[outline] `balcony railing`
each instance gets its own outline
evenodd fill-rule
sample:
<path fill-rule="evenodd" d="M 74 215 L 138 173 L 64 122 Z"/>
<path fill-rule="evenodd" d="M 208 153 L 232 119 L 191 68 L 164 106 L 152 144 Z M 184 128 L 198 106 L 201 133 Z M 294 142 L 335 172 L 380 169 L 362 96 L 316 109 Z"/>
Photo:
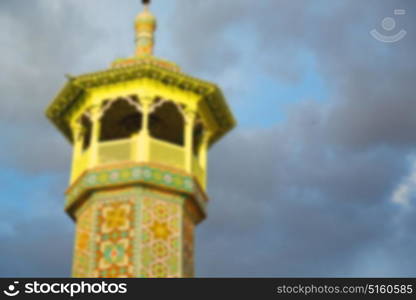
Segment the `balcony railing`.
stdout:
<path fill-rule="evenodd" d="M 98 164 L 102 165 L 120 162 L 133 160 L 132 153 L 133 153 L 132 148 L 132 143 L 133 139 L 122 139 L 124 140 L 119 140 L 104 142 L 99 143 L 98 150 Z"/>
<path fill-rule="evenodd" d="M 152 162 L 173 167 L 179 169 L 185 169 L 185 152 L 182 146 L 180 146 L 152 138 L 150 141 L 149 154 L 150 158 L 149 161 Z"/>
<path fill-rule="evenodd" d="M 139 151 L 145 150 L 141 147 L 146 147 L 143 138 L 139 136 L 132 137 L 134 138 L 102 142 L 98 144 L 97 156 L 95 165 L 91 164 L 92 157 L 90 148 L 82 152 L 79 156 L 74 159 L 71 178 L 71 183 L 75 181 L 82 173 L 90 167 L 101 166 L 129 161 L 134 162 L 147 162 L 178 169 L 186 171 L 185 160 L 185 150 L 183 146 L 180 146 L 153 138 L 149 138 L 147 145 L 148 149 L 148 155 L 147 159 L 140 158 Z M 202 186 L 205 187 L 205 172 L 201 167 L 197 158 L 193 155 L 192 168 L 192 172 Z"/>
<path fill-rule="evenodd" d="M 76 157 L 72 163 L 71 183 L 77 179 L 87 168 L 88 164 L 89 154 L 88 148 L 86 151 L 82 151 L 78 157 Z"/>

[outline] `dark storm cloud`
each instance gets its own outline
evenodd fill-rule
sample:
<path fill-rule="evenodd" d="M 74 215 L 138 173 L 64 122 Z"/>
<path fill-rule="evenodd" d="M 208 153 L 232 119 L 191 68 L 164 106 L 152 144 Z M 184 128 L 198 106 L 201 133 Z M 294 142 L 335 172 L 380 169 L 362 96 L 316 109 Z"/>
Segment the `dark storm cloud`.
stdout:
<path fill-rule="evenodd" d="M 2 194 L 1 198 L 2 208 L 0 215 L 0 235 L 2 259 L 0 259 L 0 277 L 46 277 L 51 276 L 66 277 L 70 276 L 70 269 L 73 245 L 73 223 L 63 210 L 63 189 L 66 183 L 66 177 L 56 173 L 49 175 L 40 175 L 36 177 L 31 174 L 15 177 L 16 172 L 10 170 L 7 174 L 2 169 L 0 187 Z M 14 185 L 18 188 L 10 188 Z"/>
<path fill-rule="evenodd" d="M 81 67 L 74 67 L 74 60 L 82 61 L 83 57 L 95 50 L 94 42 L 102 38 L 102 34 L 94 28 L 82 13 L 82 6 L 72 1 L 23 1 L 7 0 L 1 2 L 0 21 L 3 32 L 0 38 L 1 63 L 2 71 L 0 75 L 0 87 L 2 99 L 0 103 L 0 125 L 3 129 L 1 142 L 3 155 L 0 160 L 2 165 L 19 167 L 26 171 L 57 170 L 67 170 L 69 157 L 69 148 L 61 136 L 46 119 L 44 112 L 47 106 L 65 82 L 64 74 L 74 72 Z"/>
<path fill-rule="evenodd" d="M 391 151 L 369 151 L 365 153 L 331 153 L 324 151 L 319 142 L 315 144 L 307 141 L 301 133 L 281 131 L 277 128 L 250 136 L 234 134 L 212 153 L 210 174 L 211 198 L 209 219 L 201 227 L 197 250 L 202 275 L 209 276 L 245 275 L 262 276 L 359 276 L 364 270 L 354 267 L 358 257 L 385 239 L 389 241 L 397 234 L 396 229 L 408 227 L 394 225 L 397 208 L 388 202 L 390 193 L 399 176 L 406 171 L 403 160 Z M 370 270 L 365 270 L 373 275 L 389 274 L 391 270 L 383 268 L 380 273 Z"/>
<path fill-rule="evenodd" d="M 220 10 L 223 18 L 214 22 L 200 11 L 186 18 L 177 18 L 178 28 L 177 35 L 189 37 L 198 45 L 217 45 L 227 38 L 225 31 L 243 24 L 254 27 L 257 44 L 258 62 L 263 64 L 263 71 L 274 77 L 276 81 L 298 81 L 303 75 L 302 52 L 306 52 L 316 59 L 317 71 L 322 75 L 330 93 L 328 102 L 301 103 L 292 107 L 289 118 L 265 134 L 254 134 L 247 139 L 242 131 L 220 144 L 211 157 L 212 167 L 210 171 L 212 204 L 211 217 L 201 229 L 208 239 L 199 242 L 202 275 L 220 274 L 285 275 L 415 275 L 412 269 L 404 266 L 396 256 L 389 254 L 392 247 L 414 266 L 415 261 L 411 254 L 415 246 L 412 236 L 413 228 L 401 220 L 400 208 L 392 206 L 390 197 L 397 184 L 410 170 L 406 157 L 414 151 L 416 119 L 412 113 L 415 107 L 414 90 L 415 67 L 414 52 L 414 19 L 409 16 L 416 7 L 411 1 L 269 1 L 250 3 L 250 11 L 240 8 L 248 5 L 243 1 L 228 1 L 228 6 L 221 6 L 220 1 L 207 1 L 204 6 L 195 5 L 193 9 Z M 380 28 L 380 21 L 386 16 L 391 16 L 394 8 L 405 8 L 409 15 L 398 20 L 398 25 L 408 29 L 408 37 L 396 44 L 384 44 L 373 39 L 368 32 L 373 28 Z M 221 50 L 198 49 L 207 52 L 229 68 L 238 68 L 238 62 L 227 60 L 221 52 L 238 53 L 240 44 L 233 44 L 231 49 Z M 198 65 L 198 57 L 184 49 L 183 54 L 189 66 Z M 199 35 L 185 26 L 186 22 L 198 23 L 200 32 L 210 32 L 210 35 Z M 371 251 L 383 254 L 369 260 Z M 407 215 L 414 215 L 414 210 L 408 207 Z M 178 3 L 178 13 L 182 11 L 183 5 Z M 238 97 L 238 91 L 230 96 Z"/>
<path fill-rule="evenodd" d="M 414 204 L 402 207 L 391 202 L 391 194 L 411 169 L 406 157 L 414 151 L 416 120 L 414 113 L 415 44 L 414 19 L 410 15 L 416 11 L 413 1 L 256 1 L 234 0 L 176 1 L 176 10 L 169 21 L 172 38 L 172 48 L 184 70 L 202 72 L 213 79 L 229 74 L 244 73 L 239 36 L 230 37 L 230 31 L 236 30 L 247 37 L 253 52 L 250 58 L 263 72 L 277 82 L 298 82 L 304 75 L 304 52 L 311 56 L 329 91 L 328 102 L 304 102 L 292 105 L 285 120 L 268 129 L 247 131 L 237 129 L 212 149 L 210 158 L 209 189 L 211 200 L 208 219 L 198 228 L 197 245 L 197 274 L 201 276 L 361 276 L 415 276 Z M 9 74 L 0 78 L 2 97 L 14 102 L 2 101 L 1 122 L 18 129 L 3 131 L 9 165 L 26 170 L 48 171 L 52 169 L 68 171 L 69 148 L 55 130 L 32 113 L 40 114 L 62 82 L 62 73 L 83 69 L 70 64 L 76 60 L 87 61 L 95 55 L 85 53 L 96 43 L 102 45 L 102 37 L 80 11 L 83 2 L 62 1 L 54 8 L 46 1 L 34 1 L 25 10 L 14 1 L 1 1 L 0 22 L 13 25 L 16 33 L 3 40 L 1 52 L 9 59 L 0 61 Z M 15 238 L 3 233 L 0 239 L 7 242 L 3 257 L 24 257 L 24 253 L 15 254 L 12 249 L 19 247 L 36 249 L 19 268 L 4 258 L 0 263 L 3 276 L 14 275 L 7 270 L 18 270 L 18 274 L 61 275 L 69 263 L 55 264 L 48 260 L 48 254 L 64 261 L 70 257 L 72 235 L 58 233 L 67 232 L 65 224 L 50 216 L 49 222 L 56 222 L 58 229 L 47 232 L 36 231 L 27 221 L 7 219 L 19 229 Z M 398 25 L 408 30 L 408 36 L 397 44 L 383 44 L 373 39 L 368 32 L 373 28 L 378 28 L 383 17 L 392 15 L 393 8 L 406 8 L 408 15 L 398 19 Z M 47 254 L 39 250 L 46 240 L 59 238 L 65 241 Z M 225 91 L 231 102 L 245 87 Z M 18 138 L 29 135 L 43 138 L 32 147 L 29 139 Z M 50 150 L 43 152 L 41 142 L 55 147 L 57 154 Z M 30 222 L 42 225 L 37 217 L 29 218 Z M 94 21 L 92 11 L 87 16 Z M 26 241 L 22 236 L 34 236 Z M 32 157 L 27 159 L 28 148 Z"/>
<path fill-rule="evenodd" d="M 227 67 L 236 63 L 239 57 L 239 53 L 232 41 L 224 35 L 225 30 L 230 26 L 240 23 L 242 17 L 246 16 L 250 10 L 250 1 L 246 0 L 235 1 L 220 1 L 216 0 L 210 1 L 196 1 L 185 0 L 181 1 L 176 1 L 176 7 L 175 12 L 172 16 L 170 22 L 174 27 L 171 33 L 174 45 L 173 50 L 178 54 L 181 59 L 181 64 L 185 70 L 201 72 L 213 72 L 220 75 Z"/>
<path fill-rule="evenodd" d="M 1 235 L 2 250 L 1 251 L 3 258 L 0 263 L 0 277 L 70 277 L 73 242 L 73 232 L 67 224 L 62 220 L 66 216 L 60 215 L 55 217 L 41 218 L 32 218 L 28 221 L 19 222 L 13 227 L 14 235 Z"/>
<path fill-rule="evenodd" d="M 175 40 L 182 54 L 182 59 L 189 66 L 199 66 L 202 57 L 209 57 L 217 63 L 206 62 L 211 64 L 237 68 L 239 53 L 244 50 L 239 43 L 226 44 L 228 29 L 242 26 L 253 45 L 257 45 L 254 61 L 263 64 L 263 70 L 279 80 L 295 81 L 301 79 L 305 68 L 301 53 L 306 52 L 316 59 L 317 71 L 324 76 L 325 84 L 332 92 L 330 99 L 331 104 L 326 132 L 329 141 L 349 147 L 363 147 L 376 143 L 386 143 L 414 145 L 416 120 L 411 113 L 415 108 L 413 81 L 416 64 L 414 59 L 415 33 L 410 29 L 415 28 L 415 18 L 410 17 L 416 6 L 412 1 L 338 1 L 310 1 L 306 0 L 288 1 L 228 1 L 224 6 L 221 1 L 179 1 L 177 5 Z M 380 21 L 387 16 L 392 16 L 395 8 L 407 9 L 407 15 L 395 17 L 399 28 L 406 28 L 409 34 L 397 44 L 387 44 L 377 41 L 370 36 L 369 31 L 374 28 L 381 30 Z M 193 40 L 192 47 L 184 47 L 184 38 Z M 235 54 L 236 60 L 230 60 L 224 52 Z M 211 71 L 213 78 L 224 69 Z M 188 26 L 189 22 L 199 26 Z"/>

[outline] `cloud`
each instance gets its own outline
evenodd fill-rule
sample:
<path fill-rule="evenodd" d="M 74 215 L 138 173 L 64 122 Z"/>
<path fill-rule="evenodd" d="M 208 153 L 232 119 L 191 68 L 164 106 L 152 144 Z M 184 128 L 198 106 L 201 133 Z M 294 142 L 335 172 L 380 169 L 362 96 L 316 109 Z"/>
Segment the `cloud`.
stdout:
<path fill-rule="evenodd" d="M 397 235 L 397 229 L 409 231 L 411 227 L 396 224 L 396 212 L 390 205 L 390 193 L 399 175 L 406 171 L 405 162 L 389 151 L 341 152 L 331 151 L 318 140 L 315 145 L 302 135 L 311 133 L 310 127 L 297 128 L 273 128 L 260 133 L 235 132 L 214 149 L 211 158 L 209 183 L 211 200 L 208 219 L 200 227 L 197 240 L 198 270 L 202 276 L 360 276 L 361 272 L 381 276 L 389 274 L 393 269 L 380 269 L 378 274 L 372 270 L 356 269 L 358 259 L 385 240 Z"/>
<path fill-rule="evenodd" d="M 115 60 L 119 47 L 107 47 L 107 42 L 117 46 L 125 40 L 130 41 L 129 36 L 123 35 L 124 40 L 119 39 L 120 23 L 109 23 L 107 16 L 117 12 L 119 7 L 125 7 L 126 3 L 117 6 L 113 1 L 97 1 L 93 2 L 40 0 L 24 4 L 18 1 L 5 0 L 1 2 L 0 23 L 5 33 L 0 37 L 1 53 L 0 64 L 3 70 L 0 76 L 0 89 L 2 93 L 2 99 L 0 103 L 0 125 L 2 129 L 2 156 L 0 161 L 3 165 L 16 167 L 29 172 L 48 171 L 58 171 L 67 172 L 70 159 L 70 145 L 46 118 L 44 112 L 66 81 L 64 74 L 78 74 L 107 68 L 113 58 Z"/>
<path fill-rule="evenodd" d="M 392 194 L 391 201 L 398 204 L 403 206 L 408 207 L 413 198 L 416 193 L 416 162 L 413 158 L 411 161 L 411 168 L 409 174 L 404 178 L 400 182 L 394 190 Z"/>
<path fill-rule="evenodd" d="M 221 1 L 217 0 L 205 1 L 184 0 L 175 2 L 175 12 L 171 16 L 170 24 L 172 24 L 172 42 L 176 47 L 172 47 L 179 57 L 179 60 L 184 69 L 190 72 L 194 71 L 208 73 L 212 72 L 216 73 L 220 73 L 229 66 L 235 65 L 239 57 L 239 52 L 234 43 L 224 34 L 230 25 L 239 24 L 241 18 L 247 16 L 250 10 L 250 1 L 246 0 L 234 1 Z"/>
<path fill-rule="evenodd" d="M 12 236 L 8 235 L 0 235 L 2 243 L 2 254 L 5 258 L 0 261 L 0 276 L 5 277 L 70 277 L 71 272 L 73 241 L 73 232 L 69 225 L 63 226 L 62 216 L 52 218 L 33 218 L 27 222 L 19 222 L 13 227 L 16 233 Z"/>
<path fill-rule="evenodd" d="M 72 252 L 73 246 L 74 227 L 71 220 L 63 211 L 63 191 L 67 182 L 66 177 L 58 173 L 46 175 L 35 175 L 2 168 L 0 175 L 0 187 L 2 191 L 1 201 L 2 207 L 0 214 L 0 239 L 2 247 L 2 257 L 0 261 L 0 277 L 70 277 Z"/>
<path fill-rule="evenodd" d="M 211 158 L 213 166 L 210 171 L 212 207 L 210 218 L 201 230 L 207 239 L 199 243 L 201 267 L 203 275 L 237 275 L 241 274 L 279 276 L 301 275 L 310 276 L 361 276 L 410 275 L 414 273 L 391 255 L 392 249 L 413 263 L 411 251 L 416 244 L 403 242 L 414 230 L 404 221 L 402 213 L 391 205 L 391 194 L 410 169 L 406 156 L 414 151 L 415 129 L 413 81 L 415 67 L 413 58 L 414 40 L 410 38 L 392 47 L 373 40 L 368 33 L 385 16 L 392 13 L 395 4 L 410 11 L 414 4 L 409 1 L 374 3 L 370 1 L 360 4 L 344 1 L 334 5 L 326 1 L 309 2 L 305 1 L 280 2 L 270 1 L 255 6 L 253 15 L 262 17 L 241 19 L 238 23 L 251 23 L 255 25 L 264 70 L 278 82 L 299 80 L 303 77 L 300 49 L 312 55 L 316 61 L 317 70 L 323 77 L 330 90 L 330 100 L 324 103 L 310 102 L 293 105 L 286 120 L 264 134 L 257 131 L 245 140 L 243 132 L 236 133 L 215 150 Z M 201 23 L 205 25 L 204 31 L 216 30 L 206 17 Z M 222 27 L 222 32 L 235 25 L 234 20 Z M 412 21 L 408 17 L 403 23 L 409 28 L 413 28 Z M 371 258 L 371 263 L 362 265 L 375 250 L 378 254 Z M 238 68 L 238 63 L 225 67 Z M 409 217 L 415 210 L 409 209 Z"/>

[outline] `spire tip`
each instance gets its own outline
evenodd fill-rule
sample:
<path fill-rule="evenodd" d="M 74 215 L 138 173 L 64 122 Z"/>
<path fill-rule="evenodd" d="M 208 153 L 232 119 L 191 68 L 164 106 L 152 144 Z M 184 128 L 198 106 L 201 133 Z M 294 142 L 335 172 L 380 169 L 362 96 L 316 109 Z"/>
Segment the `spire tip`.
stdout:
<path fill-rule="evenodd" d="M 149 8 L 150 0 L 142 0 L 144 7 L 142 11 L 137 15 L 135 23 L 136 33 L 136 56 L 147 55 L 153 55 L 154 39 L 154 33 L 156 29 L 157 24 L 155 16 L 150 12 Z"/>

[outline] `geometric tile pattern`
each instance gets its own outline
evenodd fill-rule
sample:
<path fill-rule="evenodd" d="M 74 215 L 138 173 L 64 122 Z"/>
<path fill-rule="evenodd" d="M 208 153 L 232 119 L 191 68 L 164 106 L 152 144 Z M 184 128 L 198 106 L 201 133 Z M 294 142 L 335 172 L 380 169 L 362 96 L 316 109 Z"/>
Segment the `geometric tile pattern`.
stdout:
<path fill-rule="evenodd" d="M 94 210 L 92 206 L 88 204 L 88 207 L 82 211 L 79 215 L 77 225 L 76 227 L 75 240 L 73 267 L 73 277 L 87 277 L 89 273 L 89 268 L 91 261 L 92 256 L 90 250 L 91 243 L 93 242 L 94 232 L 94 228 L 93 224 L 94 220 Z"/>
<path fill-rule="evenodd" d="M 180 261 L 181 256 L 180 243 L 181 213 L 181 208 L 179 204 L 165 201 L 159 199 L 147 197 L 143 199 L 142 206 L 141 243 L 141 272 L 142 276 L 155 278 L 174 277 L 179 277 Z"/>
<path fill-rule="evenodd" d="M 134 199 L 126 201 L 122 201 L 102 202 L 97 204 L 97 212 L 96 241 L 97 245 L 96 254 L 96 264 L 95 277 L 103 278 L 134 277 L 133 268 L 133 255 L 134 223 Z"/>
<path fill-rule="evenodd" d="M 124 277 L 193 277 L 194 230 L 195 221 L 199 216 L 192 199 L 189 195 L 159 189 L 152 187 L 131 185 L 113 190 L 99 190 L 90 195 L 75 212 L 76 224 L 76 231 L 73 267 L 73 277 L 99 277 L 103 278 Z"/>
<path fill-rule="evenodd" d="M 183 221 L 183 273 L 184 277 L 193 277 L 194 275 L 194 224 L 189 214 L 185 213 Z"/>

